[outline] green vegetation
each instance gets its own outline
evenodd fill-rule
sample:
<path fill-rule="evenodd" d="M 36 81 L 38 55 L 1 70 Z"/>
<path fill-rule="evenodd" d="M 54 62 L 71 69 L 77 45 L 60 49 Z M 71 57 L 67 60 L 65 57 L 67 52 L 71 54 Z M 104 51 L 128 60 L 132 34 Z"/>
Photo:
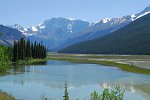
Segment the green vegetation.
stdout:
<path fill-rule="evenodd" d="M 45 59 L 47 55 L 47 48 L 41 43 L 37 43 L 35 42 L 34 44 L 30 43 L 30 41 L 29 40 L 25 41 L 22 37 L 20 41 L 14 41 L 14 46 L 13 48 L 5 46 L 0 46 L 0 73 L 2 74 L 6 72 L 9 66 L 11 66 L 12 62 L 14 63 L 12 64 L 34 64 L 34 63 L 46 61 L 46 59 Z"/>
<path fill-rule="evenodd" d="M 120 29 L 112 33 L 96 39 L 79 43 L 68 47 L 63 49 L 57 52 L 64 53 L 72 53 L 95 54 L 128 54 L 134 55 L 132 54 L 146 55 L 150 54 L 150 23 L 150 14 L 149 14 L 145 16 L 140 18 Z"/>
<path fill-rule="evenodd" d="M 48 57 L 66 57 L 81 58 L 87 58 L 102 59 L 123 59 L 132 60 L 149 61 L 150 57 L 150 55 L 115 55 L 111 54 L 113 55 L 109 54 L 72 54 L 58 53 L 48 53 Z"/>
<path fill-rule="evenodd" d="M 0 100 L 16 100 L 14 97 L 6 93 L 7 92 L 0 91 Z"/>
<path fill-rule="evenodd" d="M 91 94 L 91 99 L 89 100 L 123 100 L 124 92 L 124 90 L 120 90 L 122 89 L 118 86 L 117 85 L 114 89 L 110 90 L 107 88 L 105 88 L 103 92 L 101 93 L 103 94 L 99 94 L 97 91 L 93 91 Z"/>
<path fill-rule="evenodd" d="M 47 59 L 54 60 L 58 60 L 67 61 L 75 63 L 84 63 L 95 64 L 99 64 L 108 66 L 117 67 L 121 69 L 122 70 L 135 73 L 144 74 L 150 74 L 150 69 L 145 69 L 137 67 L 133 65 L 119 63 L 111 61 L 102 60 L 98 60 L 85 58 L 79 58 L 65 57 L 50 57 Z"/>
<path fill-rule="evenodd" d="M 39 64 L 43 63 L 47 61 L 47 59 L 35 59 L 29 58 L 31 59 L 21 60 L 17 61 L 19 62 L 12 64 L 16 66 L 17 65 L 28 65 Z"/>
<path fill-rule="evenodd" d="M 0 35 L 4 34 L 2 33 L 4 32 L 0 32 Z"/>
<path fill-rule="evenodd" d="M 18 60 L 28 60 L 32 58 L 35 59 L 42 59 L 46 58 L 47 54 L 47 48 L 41 43 L 36 43 L 35 41 L 34 45 L 32 42 L 31 44 L 29 40 L 25 41 L 24 38 L 21 38 L 21 40 L 16 42 L 17 41 L 14 41 L 13 54 L 13 62 L 17 63 L 18 62 L 20 61 Z"/>
<path fill-rule="evenodd" d="M 11 48 L 4 46 L 0 46 L 0 73 L 5 73 L 6 72 L 8 67 L 11 63 L 11 57 L 12 53 L 11 52 Z"/>
<path fill-rule="evenodd" d="M 67 83 L 68 82 L 65 82 L 64 93 L 63 100 L 69 100 L 68 88 Z"/>
<path fill-rule="evenodd" d="M 99 94 L 95 89 L 90 95 L 90 100 L 123 100 L 125 90 L 123 90 L 118 86 L 116 86 L 116 87 L 112 89 L 104 88 L 103 92 L 101 93 L 103 94 Z M 64 93 L 63 100 L 69 100 L 69 96 L 67 83 L 66 81 L 64 89 Z M 42 100 L 51 100 L 53 99 L 48 99 L 48 98 L 44 96 L 43 95 Z M 75 99 L 78 100 L 80 99 Z"/>
<path fill-rule="evenodd" d="M 39 62 L 42 62 L 46 60 L 45 57 L 46 59 L 47 53 L 47 48 L 41 43 L 36 43 L 35 41 L 34 45 L 29 42 L 31 41 L 25 41 L 22 37 L 20 41 L 14 41 L 14 47 L 12 48 L 5 46 L 0 46 L 0 74 L 6 73 L 6 72 L 10 65 L 11 66 L 13 60 L 13 65 L 14 63 L 17 64 L 31 64 Z M 15 98 L 9 95 L 5 92 L 0 91 L 0 100 L 15 100 Z"/>

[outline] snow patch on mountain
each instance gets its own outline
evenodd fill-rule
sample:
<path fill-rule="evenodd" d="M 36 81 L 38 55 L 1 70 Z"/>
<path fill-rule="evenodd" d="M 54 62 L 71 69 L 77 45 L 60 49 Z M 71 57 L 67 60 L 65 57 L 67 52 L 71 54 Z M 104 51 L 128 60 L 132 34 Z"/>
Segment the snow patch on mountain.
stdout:
<path fill-rule="evenodd" d="M 73 18 L 66 18 L 73 21 L 74 20 L 76 19 Z"/>
<path fill-rule="evenodd" d="M 24 28 L 24 31 L 28 31 L 27 28 Z"/>
<path fill-rule="evenodd" d="M 38 27 L 40 29 L 44 29 L 46 26 L 42 23 L 43 24 L 39 24 Z"/>
<path fill-rule="evenodd" d="M 106 23 L 108 22 L 112 19 L 108 18 L 105 18 L 101 20 L 103 21 L 101 22 Z"/>
<path fill-rule="evenodd" d="M 147 12 L 146 12 L 136 17 L 133 21 L 138 19 L 150 13 L 150 11 L 149 11 Z"/>
<path fill-rule="evenodd" d="M 38 29 L 36 27 L 32 26 L 31 27 L 31 28 L 33 32 L 38 31 Z"/>
<path fill-rule="evenodd" d="M 136 16 L 137 15 L 131 15 L 131 21 L 135 21 L 134 20 Z"/>
<path fill-rule="evenodd" d="M 72 29 L 72 24 L 71 23 L 67 25 L 68 32 L 72 33 L 73 32 Z"/>

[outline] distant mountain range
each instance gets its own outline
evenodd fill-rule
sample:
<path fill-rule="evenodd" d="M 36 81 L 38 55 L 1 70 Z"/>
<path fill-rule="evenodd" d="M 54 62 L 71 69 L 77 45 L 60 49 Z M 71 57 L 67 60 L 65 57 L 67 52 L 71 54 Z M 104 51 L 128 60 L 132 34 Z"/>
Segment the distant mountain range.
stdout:
<path fill-rule="evenodd" d="M 80 42 L 94 39 L 110 33 L 125 26 L 126 25 L 142 16 L 143 16 L 149 13 L 150 9 L 150 6 L 147 6 L 142 12 L 138 13 L 139 14 L 125 16 L 121 18 L 105 18 L 96 23 L 91 23 L 87 21 L 81 20 L 77 20 L 66 18 L 52 18 L 47 20 L 40 24 L 36 26 L 32 26 L 28 28 L 25 28 L 17 24 L 8 27 L 14 28 L 20 31 L 28 38 L 32 41 L 36 41 L 34 40 L 41 42 L 42 40 L 44 44 L 48 46 L 50 50 L 55 51 L 62 49 L 66 47 Z"/>
<path fill-rule="evenodd" d="M 139 18 L 150 13 L 150 6 L 149 6 L 144 9 L 144 10 L 137 14 L 133 15 L 128 15 L 121 18 L 105 18 L 96 23 L 92 23 L 87 21 L 82 20 L 78 20 L 67 18 L 54 18 L 48 19 L 42 23 L 36 26 L 31 26 L 27 28 L 23 27 L 20 25 L 16 24 L 12 26 L 6 26 L 10 28 L 16 29 L 22 33 L 28 38 L 32 41 L 42 42 L 46 45 L 48 46 L 49 50 L 53 51 L 57 51 L 71 45 L 81 42 L 94 39 L 100 37 L 101 37 L 117 30 L 138 19 Z"/>
<path fill-rule="evenodd" d="M 76 20 L 65 18 L 52 18 L 50 19 L 49 19 L 45 21 L 37 26 L 33 26 L 28 28 L 24 28 L 19 25 L 9 26 L 16 29 L 17 29 L 23 33 L 25 35 L 32 41 L 44 41 L 42 42 L 50 48 L 52 48 L 56 47 L 61 44 L 68 39 L 73 38 L 73 37 L 81 35 L 83 33 L 78 33 L 89 28 L 89 27 L 93 24 L 86 21 L 80 20 Z"/>
<path fill-rule="evenodd" d="M 82 32 L 82 35 L 69 39 L 62 44 L 56 48 L 52 49 L 57 51 L 66 47 L 74 44 L 77 43 L 85 41 L 94 39 L 105 35 L 110 34 L 110 33 L 119 29 L 130 23 L 143 16 L 149 13 L 150 13 L 150 6 L 149 6 L 144 9 L 144 10 L 137 14 L 133 15 L 128 15 L 121 18 L 105 18 L 101 20 L 97 23 L 93 25 L 86 30 Z"/>
<path fill-rule="evenodd" d="M 59 51 L 59 52 L 64 53 L 82 53 L 99 54 L 150 54 L 150 14 L 148 14 L 146 15 L 141 17 L 137 19 L 131 23 L 118 30 L 115 31 L 109 34 L 96 39 L 83 42 L 73 45 Z"/>

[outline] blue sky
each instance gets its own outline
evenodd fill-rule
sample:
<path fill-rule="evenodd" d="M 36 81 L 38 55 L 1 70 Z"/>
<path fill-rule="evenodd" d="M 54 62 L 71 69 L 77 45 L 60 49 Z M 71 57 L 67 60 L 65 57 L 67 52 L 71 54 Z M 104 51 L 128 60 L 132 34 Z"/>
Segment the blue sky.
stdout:
<path fill-rule="evenodd" d="M 134 14 L 139 12 L 145 8 L 146 6 L 150 5 L 150 0 L 0 0 L 0 24 L 7 25 L 19 24 L 26 27 L 39 24 L 40 23 L 49 18 L 56 17 L 62 17 L 71 18 L 89 20 L 87 21 L 95 22 L 99 21 L 101 18 L 105 18 L 106 17 L 111 18 L 120 17 L 125 15 Z"/>

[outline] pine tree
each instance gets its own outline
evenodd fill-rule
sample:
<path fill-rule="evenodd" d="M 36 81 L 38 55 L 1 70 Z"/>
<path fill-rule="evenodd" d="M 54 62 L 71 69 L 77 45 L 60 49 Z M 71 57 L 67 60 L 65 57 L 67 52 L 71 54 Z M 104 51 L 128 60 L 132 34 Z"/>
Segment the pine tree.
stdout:
<path fill-rule="evenodd" d="M 25 46 L 25 42 L 24 38 L 21 38 L 20 43 L 20 54 L 21 52 L 20 57 L 21 55 L 21 60 L 24 60 L 25 58 L 25 48 L 26 50 Z"/>
<path fill-rule="evenodd" d="M 26 43 L 26 49 L 25 53 L 26 51 L 26 56 L 25 57 L 29 59 L 30 57 L 31 59 L 31 48 L 29 38 Z"/>
<path fill-rule="evenodd" d="M 46 46 L 43 45 L 41 41 L 41 43 L 37 43 L 35 40 L 34 45 L 32 42 L 31 44 L 29 38 L 26 42 L 23 37 L 22 39 L 21 37 L 20 41 L 16 42 L 17 41 L 14 41 L 13 52 L 13 61 L 15 62 L 19 60 L 23 60 L 31 58 L 35 59 L 39 58 L 42 59 L 46 58 L 47 54 L 47 50 Z"/>
<path fill-rule="evenodd" d="M 34 46 L 32 42 L 31 47 L 31 56 L 33 59 L 34 55 Z"/>
<path fill-rule="evenodd" d="M 18 46 L 16 41 L 14 41 L 13 54 L 13 62 L 19 61 L 18 60 Z"/>
<path fill-rule="evenodd" d="M 22 59 L 21 58 L 21 49 L 20 42 L 19 40 L 17 44 L 18 52 L 18 60 Z"/>
<path fill-rule="evenodd" d="M 67 82 L 65 82 L 64 93 L 63 100 L 69 100 L 69 98 L 67 86 Z"/>

